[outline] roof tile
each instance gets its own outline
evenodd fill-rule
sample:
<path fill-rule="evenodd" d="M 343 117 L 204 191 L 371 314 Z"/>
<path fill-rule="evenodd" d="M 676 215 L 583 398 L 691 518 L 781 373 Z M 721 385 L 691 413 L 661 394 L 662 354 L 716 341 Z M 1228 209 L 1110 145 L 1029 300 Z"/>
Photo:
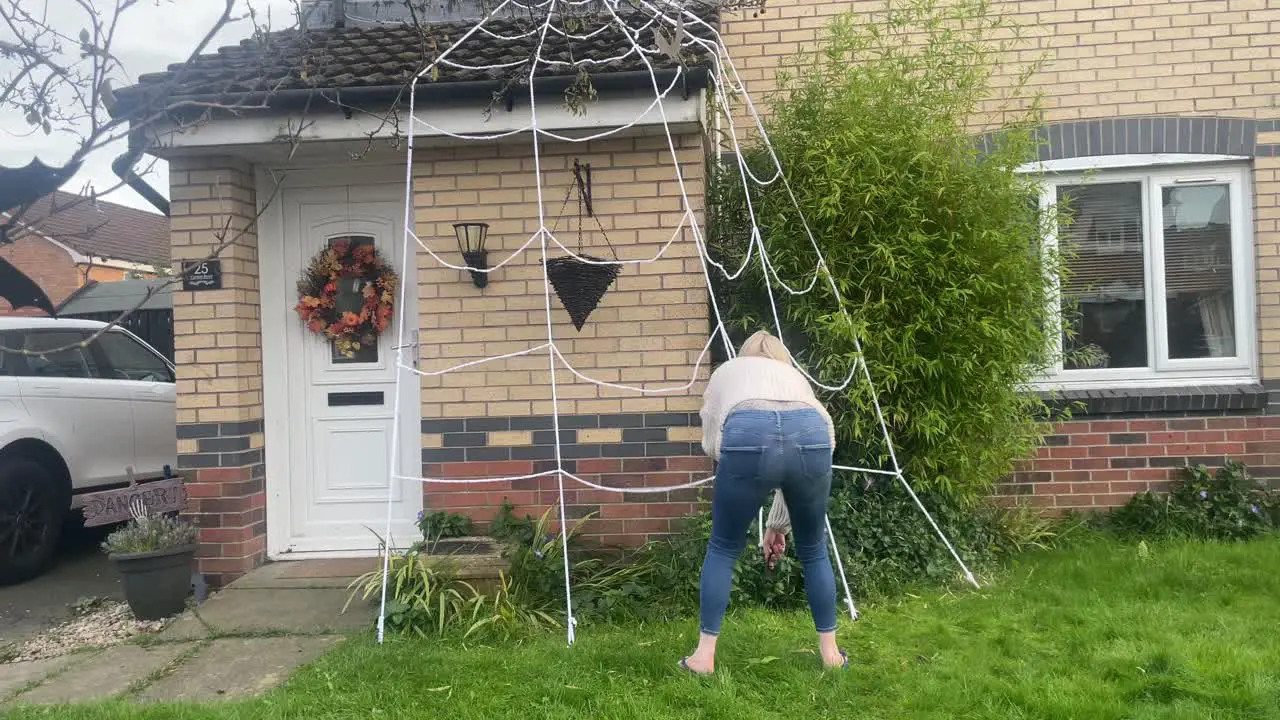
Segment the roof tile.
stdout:
<path fill-rule="evenodd" d="M 169 220 L 166 216 L 101 200 L 93 200 L 72 193 L 57 191 L 31 204 L 18 218 L 21 224 L 91 257 L 163 266 L 169 265 L 170 251 Z"/>
<path fill-rule="evenodd" d="M 295 29 L 269 34 L 265 40 L 252 39 L 200 56 L 184 68 L 182 64 L 170 65 L 166 72 L 141 75 L 136 86 L 120 91 L 123 98 L 140 91 L 162 92 L 168 88 L 170 98 L 300 89 L 334 89 L 401 85 L 476 25 L 472 22 L 442 22 L 416 27 L 403 24 L 304 30 Z M 564 36 L 560 16 L 554 16 L 540 53 L 542 60 L 560 64 L 540 64 L 538 77 L 572 75 L 578 71 L 572 64 L 586 58 L 611 61 L 591 64 L 592 73 L 645 70 L 647 66 L 631 39 L 642 48 L 654 69 L 671 69 L 676 63 L 656 51 L 652 17 L 634 13 L 623 17 L 631 32 L 624 34 L 610 16 L 596 16 L 586 21 L 596 25 L 578 29 L 572 42 Z M 538 18 L 492 18 L 450 53 L 434 81 L 442 83 L 526 77 L 539 32 L 546 17 Z M 686 46 L 687 62 L 704 63 L 709 58 L 699 45 Z M 706 7 L 698 12 L 713 25 L 718 21 L 714 10 Z M 686 29 L 699 37 L 710 38 L 709 30 Z M 504 68 L 491 67 L 510 63 L 524 63 Z"/>

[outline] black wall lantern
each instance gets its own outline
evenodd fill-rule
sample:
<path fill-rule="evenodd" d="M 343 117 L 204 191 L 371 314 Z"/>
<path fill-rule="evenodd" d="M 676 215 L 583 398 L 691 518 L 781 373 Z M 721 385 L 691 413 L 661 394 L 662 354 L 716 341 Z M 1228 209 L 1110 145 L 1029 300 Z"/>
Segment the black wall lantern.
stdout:
<path fill-rule="evenodd" d="M 487 269 L 487 251 L 484 247 L 489 226 L 485 223 L 455 223 L 454 228 L 460 251 L 472 277 L 475 287 L 482 288 L 487 285 L 488 273 L 483 271 Z"/>

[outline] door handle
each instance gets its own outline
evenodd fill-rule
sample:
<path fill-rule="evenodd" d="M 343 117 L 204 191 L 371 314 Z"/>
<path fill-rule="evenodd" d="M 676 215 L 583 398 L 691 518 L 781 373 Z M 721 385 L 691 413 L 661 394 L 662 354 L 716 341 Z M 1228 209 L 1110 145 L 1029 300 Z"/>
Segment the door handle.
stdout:
<path fill-rule="evenodd" d="M 419 335 L 420 331 L 416 329 L 412 331 L 410 342 L 400 345 L 393 346 L 393 349 L 399 350 L 402 349 L 412 349 L 412 368 L 419 369 L 420 357 L 419 347 L 420 349 Z"/>
<path fill-rule="evenodd" d="M 55 394 L 60 394 L 60 389 L 54 385 L 35 385 L 31 387 L 33 390 L 43 392 Z"/>

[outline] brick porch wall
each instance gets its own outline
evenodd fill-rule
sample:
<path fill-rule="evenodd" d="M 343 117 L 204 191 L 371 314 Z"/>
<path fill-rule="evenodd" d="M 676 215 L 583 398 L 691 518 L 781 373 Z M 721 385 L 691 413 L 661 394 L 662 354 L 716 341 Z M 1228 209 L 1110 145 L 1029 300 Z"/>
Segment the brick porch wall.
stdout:
<path fill-rule="evenodd" d="M 561 451 L 565 469 L 589 482 L 618 489 L 669 487 L 704 479 L 711 474 L 711 462 L 701 451 L 698 413 L 659 413 L 565 415 L 560 418 Z M 554 435 L 551 416 L 521 416 L 423 420 L 423 472 L 426 477 L 465 478 L 536 473 L 554 469 Z M 567 518 L 593 517 L 584 524 L 582 537 L 607 546 L 638 545 L 679 528 L 679 521 L 699 508 L 706 496 L 702 487 L 657 493 L 604 492 L 566 479 L 565 493 Z M 424 508 L 462 513 L 485 525 L 495 517 L 505 499 L 516 506 L 515 514 L 538 516 L 558 503 L 558 481 L 554 475 L 536 478 L 456 488 L 431 484 L 424 488 Z"/>
<path fill-rule="evenodd" d="M 552 334 L 568 362 L 590 378 L 629 385 L 690 386 L 674 393 L 650 394 L 607 388 L 579 379 L 558 363 L 555 378 L 566 468 L 590 481 L 616 487 L 677 485 L 708 475 L 711 465 L 701 453 L 696 421 L 711 354 L 696 371 L 695 364 L 710 334 L 706 286 L 689 226 L 667 247 L 684 213 L 665 135 L 574 143 L 544 142 L 540 150 L 546 221 L 566 247 L 599 258 L 632 260 L 662 256 L 654 262 L 626 265 L 580 331 L 573 327 L 557 296 L 551 295 Z M 527 355 L 483 363 L 440 376 L 422 378 L 423 476 L 455 478 L 529 474 L 553 468 L 551 378 L 546 349 Z M 475 288 L 464 272 L 443 268 L 425 252 L 419 252 L 421 370 L 432 371 L 536 346 L 548 338 L 540 248 L 536 242 L 510 263 L 490 274 L 487 288 Z M 539 226 L 533 160 L 528 143 L 431 148 L 417 154 L 414 173 L 417 232 L 422 241 L 453 262 L 460 262 L 452 222 L 489 222 L 489 265 L 495 265 L 526 242 Z M 688 515 L 698 498 L 697 490 L 657 495 L 602 492 L 566 479 L 566 498 L 572 516 L 596 512 L 583 533 L 610 544 L 635 544 L 672 529 L 672 520 Z M 493 518 L 505 496 L 523 513 L 537 516 L 555 501 L 557 484 L 554 476 L 510 483 L 453 486 L 429 484 L 423 489 L 426 508 L 464 513 L 484 523 Z M 674 135 L 692 210 L 700 223 L 705 149 L 700 131 Z M 575 159 L 591 164 L 595 220 L 585 217 L 579 246 L 576 196 L 564 205 Z M 563 257 L 566 253 L 548 242 L 548 257 Z"/>
<path fill-rule="evenodd" d="M 255 193 L 252 169 L 241 161 L 226 157 L 174 158 L 170 165 L 172 209 L 171 226 L 172 256 L 178 268 L 182 260 L 207 258 L 222 242 L 219 234 L 225 227 L 236 241 L 220 253 L 223 286 L 221 290 L 173 293 L 175 349 L 177 372 L 177 445 L 179 467 L 191 475 L 186 515 L 200 528 L 199 569 L 215 587 L 226 583 L 262 563 L 265 556 L 265 488 L 263 458 L 262 395 Z"/>

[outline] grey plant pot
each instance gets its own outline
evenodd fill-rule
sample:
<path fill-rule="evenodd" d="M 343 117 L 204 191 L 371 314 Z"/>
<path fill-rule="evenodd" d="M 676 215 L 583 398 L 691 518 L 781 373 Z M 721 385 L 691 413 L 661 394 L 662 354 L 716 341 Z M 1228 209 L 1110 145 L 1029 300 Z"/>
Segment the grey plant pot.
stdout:
<path fill-rule="evenodd" d="M 126 601 L 136 617 L 142 620 L 159 620 L 182 612 L 191 589 L 191 570 L 197 546 L 193 544 L 185 546 L 146 552 L 109 555 L 122 577 Z"/>

